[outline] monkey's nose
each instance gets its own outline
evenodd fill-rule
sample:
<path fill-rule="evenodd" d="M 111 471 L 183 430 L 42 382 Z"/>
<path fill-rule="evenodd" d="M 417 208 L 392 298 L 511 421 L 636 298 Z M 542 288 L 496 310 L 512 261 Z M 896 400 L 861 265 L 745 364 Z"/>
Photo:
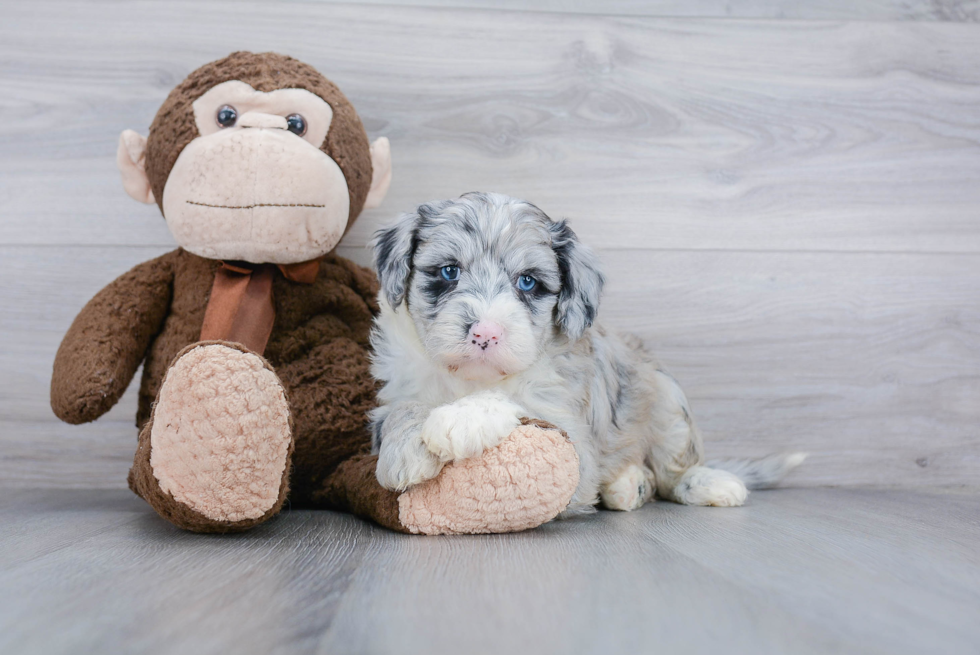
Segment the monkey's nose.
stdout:
<path fill-rule="evenodd" d="M 259 112 L 246 112 L 239 117 L 237 121 L 236 126 L 244 128 L 257 128 L 278 129 L 287 130 L 287 125 L 286 118 L 276 115 Z"/>

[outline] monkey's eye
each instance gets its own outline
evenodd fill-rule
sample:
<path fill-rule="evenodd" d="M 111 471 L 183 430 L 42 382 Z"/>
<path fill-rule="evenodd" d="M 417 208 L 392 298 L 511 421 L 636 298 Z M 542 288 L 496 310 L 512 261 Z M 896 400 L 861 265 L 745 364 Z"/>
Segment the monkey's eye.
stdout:
<path fill-rule="evenodd" d="M 286 117 L 288 131 L 292 132 L 298 136 L 303 136 L 307 130 L 307 124 L 303 116 L 299 114 L 293 114 Z"/>
<path fill-rule="evenodd" d="M 536 279 L 529 275 L 521 275 L 518 279 L 517 283 L 517 287 L 522 291 L 527 292 L 531 291 L 535 287 L 537 283 Z"/>
<path fill-rule="evenodd" d="M 460 271 L 459 267 L 454 265 L 448 265 L 450 266 L 445 266 L 440 269 L 440 272 L 443 278 L 448 281 L 456 281 L 459 279 Z"/>
<path fill-rule="evenodd" d="M 216 121 L 218 125 L 224 128 L 231 127 L 235 125 L 238 115 L 234 107 L 227 105 L 223 105 L 217 112 L 216 117 Z"/>

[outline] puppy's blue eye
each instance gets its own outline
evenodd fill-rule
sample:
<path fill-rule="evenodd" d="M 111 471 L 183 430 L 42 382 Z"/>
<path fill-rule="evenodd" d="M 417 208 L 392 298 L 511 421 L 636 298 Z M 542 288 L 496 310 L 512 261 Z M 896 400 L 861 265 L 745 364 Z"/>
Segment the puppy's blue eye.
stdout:
<path fill-rule="evenodd" d="M 460 270 L 458 266 L 451 265 L 449 266 L 445 266 L 440 269 L 441 274 L 444 279 L 448 281 L 457 281 L 459 278 Z"/>
<path fill-rule="evenodd" d="M 528 275 L 523 275 L 518 278 L 517 285 L 520 290 L 527 292 L 532 290 L 536 285 L 537 281 L 532 277 Z"/>

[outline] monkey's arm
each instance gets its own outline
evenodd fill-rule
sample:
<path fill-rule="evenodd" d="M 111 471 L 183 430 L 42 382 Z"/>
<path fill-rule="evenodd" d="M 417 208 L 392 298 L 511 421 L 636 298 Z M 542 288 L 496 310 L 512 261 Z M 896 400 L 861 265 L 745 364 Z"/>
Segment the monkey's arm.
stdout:
<path fill-rule="evenodd" d="M 55 359 L 51 387 L 51 407 L 60 419 L 72 424 L 93 421 L 110 409 L 122 395 L 143 359 L 152 339 L 160 330 L 170 307 L 177 250 L 138 265 L 109 284 L 89 301 L 74 320 L 60 346 Z"/>

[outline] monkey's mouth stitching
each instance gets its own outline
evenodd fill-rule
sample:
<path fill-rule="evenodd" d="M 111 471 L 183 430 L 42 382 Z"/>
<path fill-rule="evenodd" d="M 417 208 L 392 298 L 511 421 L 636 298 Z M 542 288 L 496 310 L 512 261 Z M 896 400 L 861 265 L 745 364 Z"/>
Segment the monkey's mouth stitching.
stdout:
<path fill-rule="evenodd" d="M 286 204 L 268 203 L 259 203 L 248 205 L 234 206 L 210 204 L 187 200 L 186 203 L 193 205 L 214 208 L 241 209 L 247 209 L 259 207 L 298 207 L 321 208 L 325 208 L 325 205 L 319 204 L 310 204 L 290 203 Z"/>

